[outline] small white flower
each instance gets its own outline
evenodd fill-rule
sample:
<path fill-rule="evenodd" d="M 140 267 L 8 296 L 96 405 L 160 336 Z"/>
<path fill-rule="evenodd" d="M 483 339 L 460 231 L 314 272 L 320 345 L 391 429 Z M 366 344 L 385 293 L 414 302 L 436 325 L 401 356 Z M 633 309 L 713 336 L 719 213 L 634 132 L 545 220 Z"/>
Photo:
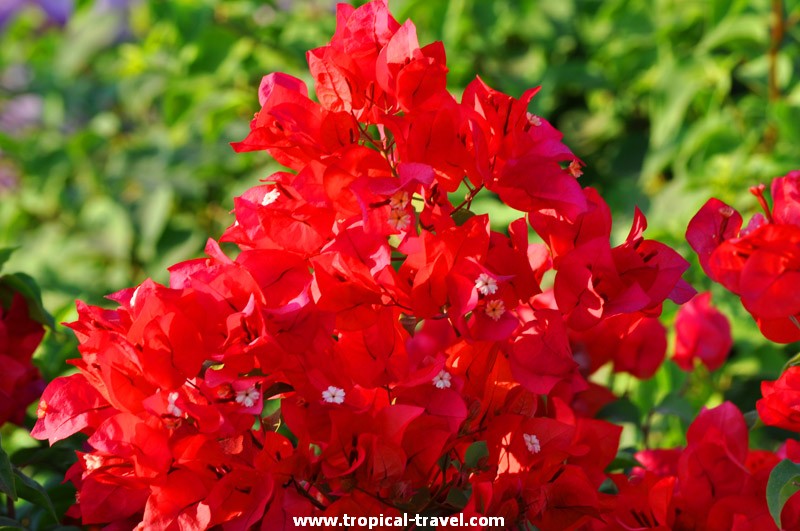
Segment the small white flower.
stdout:
<path fill-rule="evenodd" d="M 536 454 L 541 451 L 541 445 L 539 440 L 537 436 L 533 434 L 524 434 L 523 437 L 527 448 L 531 453 Z"/>
<path fill-rule="evenodd" d="M 398 230 L 403 230 L 407 228 L 411 223 L 411 217 L 405 210 L 398 208 L 392 208 L 389 214 L 388 223 L 394 228 Z"/>
<path fill-rule="evenodd" d="M 436 388 L 441 389 L 451 388 L 451 381 L 452 377 L 450 373 L 443 369 L 433 378 L 432 382 Z"/>
<path fill-rule="evenodd" d="M 254 406 L 258 401 L 260 394 L 258 390 L 257 391 L 255 387 L 251 387 L 245 390 L 239 391 L 236 392 L 235 402 L 240 404 L 247 408 Z"/>
<path fill-rule="evenodd" d="M 322 392 L 322 397 L 324 402 L 329 403 L 338 404 L 342 404 L 345 399 L 345 392 L 343 389 L 333 386 L 329 386 L 326 390 Z"/>
<path fill-rule="evenodd" d="M 491 318 L 497 322 L 505 312 L 504 301 L 497 299 L 486 302 L 485 313 Z"/>
<path fill-rule="evenodd" d="M 530 124 L 537 127 L 541 125 L 542 124 L 541 119 L 537 116 L 529 112 L 528 112 L 526 116 L 527 119 Z"/>
<path fill-rule="evenodd" d="M 183 414 L 183 410 L 179 408 L 176 404 L 176 402 L 179 397 L 179 393 L 173 390 L 168 396 L 168 401 L 167 412 L 172 415 L 176 417 L 181 417 Z"/>
<path fill-rule="evenodd" d="M 475 281 L 475 285 L 478 291 L 483 295 L 487 295 L 494 294 L 498 288 L 496 280 L 485 273 L 481 273 Z"/>
<path fill-rule="evenodd" d="M 277 200 L 281 193 L 276 189 L 272 189 L 265 194 L 261 202 L 264 207 L 273 203 Z"/>
<path fill-rule="evenodd" d="M 103 457 L 98 455 L 90 454 L 84 454 L 83 458 L 86 470 L 91 471 L 95 470 L 101 467 L 103 463 Z"/>
<path fill-rule="evenodd" d="M 409 193 L 403 190 L 399 190 L 392 195 L 389 203 L 392 209 L 404 209 L 408 205 L 409 201 Z"/>

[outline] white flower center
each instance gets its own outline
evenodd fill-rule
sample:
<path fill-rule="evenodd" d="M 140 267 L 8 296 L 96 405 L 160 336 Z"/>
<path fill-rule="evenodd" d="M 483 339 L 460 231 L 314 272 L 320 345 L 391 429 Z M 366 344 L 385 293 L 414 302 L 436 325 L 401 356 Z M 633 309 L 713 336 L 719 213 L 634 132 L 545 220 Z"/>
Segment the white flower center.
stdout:
<path fill-rule="evenodd" d="M 392 208 L 389 214 L 388 222 L 391 226 L 397 230 L 403 230 L 408 227 L 411 223 L 411 218 L 409 214 L 404 210 L 400 208 Z"/>
<path fill-rule="evenodd" d="M 475 281 L 475 285 L 478 291 L 483 295 L 487 295 L 494 294 L 498 288 L 496 280 L 485 273 L 481 273 Z"/>
<path fill-rule="evenodd" d="M 527 448 L 531 453 L 536 454 L 541 451 L 541 445 L 539 440 L 537 436 L 533 434 L 524 434 L 523 437 Z"/>
<path fill-rule="evenodd" d="M 246 408 L 249 408 L 255 405 L 258 401 L 260 394 L 254 386 L 242 391 L 237 391 L 235 399 L 236 402 L 242 405 Z"/>
<path fill-rule="evenodd" d="M 176 405 L 176 402 L 179 397 L 179 393 L 173 390 L 168 396 L 168 401 L 167 412 L 172 415 L 176 417 L 181 417 L 183 414 L 183 410 Z"/>
<path fill-rule="evenodd" d="M 322 392 L 322 397 L 324 402 L 329 403 L 338 404 L 342 404 L 345 399 L 345 391 L 342 389 L 334 386 L 330 386 Z"/>
<path fill-rule="evenodd" d="M 403 190 L 399 190 L 392 195 L 390 199 L 390 206 L 394 209 L 404 209 L 408 205 L 409 201 L 409 193 Z"/>
<path fill-rule="evenodd" d="M 528 112 L 526 116 L 527 119 L 530 124 L 537 127 L 541 125 L 541 119 L 537 116 L 529 112 Z"/>
<path fill-rule="evenodd" d="M 90 454 L 84 454 L 83 458 L 86 470 L 91 471 L 95 470 L 101 467 L 103 463 L 103 457 L 98 455 Z"/>
<path fill-rule="evenodd" d="M 577 159 L 574 159 L 570 164 L 568 168 L 569 173 L 575 178 L 579 178 L 583 173 L 581 166 Z"/>
<path fill-rule="evenodd" d="M 265 194 L 261 202 L 264 207 L 273 203 L 277 200 L 281 193 L 276 189 L 272 189 Z"/>
<path fill-rule="evenodd" d="M 450 373 L 443 369 L 433 378 L 432 382 L 436 388 L 441 389 L 451 388 L 451 379 L 452 377 Z"/>
<path fill-rule="evenodd" d="M 497 322 L 505 312 L 504 301 L 497 299 L 487 302 L 485 309 L 485 313 L 491 318 Z"/>

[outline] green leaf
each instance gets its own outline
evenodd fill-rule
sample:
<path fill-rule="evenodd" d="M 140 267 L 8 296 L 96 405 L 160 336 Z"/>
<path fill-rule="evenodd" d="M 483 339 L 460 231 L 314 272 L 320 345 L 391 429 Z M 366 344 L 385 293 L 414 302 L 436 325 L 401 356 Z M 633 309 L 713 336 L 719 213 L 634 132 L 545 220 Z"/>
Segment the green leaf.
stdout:
<path fill-rule="evenodd" d="M 17 493 L 19 497 L 30 502 L 36 506 L 45 509 L 48 514 L 57 522 L 58 518 L 53 504 L 46 490 L 41 485 L 31 478 L 26 475 L 18 469 L 14 470 L 15 476 L 15 485 Z"/>
<path fill-rule="evenodd" d="M 800 490 L 800 464 L 795 463 L 790 460 L 786 459 L 775 466 L 770 475 L 767 486 L 767 501 L 769 510 L 778 528 L 781 528 L 780 516 L 783 508 L 788 499 L 794 494 Z"/>
<path fill-rule="evenodd" d="M 2 293 L 2 288 L 6 287 L 13 292 L 20 293 L 26 300 L 28 304 L 29 314 L 32 319 L 52 329 L 56 326 L 53 318 L 43 307 L 40 290 L 33 278 L 23 273 L 15 273 L 8 275 L 0 276 L 0 293 Z"/>
<path fill-rule="evenodd" d="M 112 44 L 121 22 L 119 13 L 103 10 L 82 10 L 71 19 L 68 28 L 67 41 L 71 45 L 60 47 L 58 56 L 54 63 L 60 73 L 66 76 L 73 76 L 89 64 L 96 55 Z"/>
<path fill-rule="evenodd" d="M 80 444 L 76 442 L 74 445 L 61 444 L 50 447 L 49 445 L 44 446 L 24 447 L 13 452 L 9 457 L 12 464 L 18 467 L 27 466 L 32 466 L 38 469 L 45 469 L 63 474 L 75 461 L 75 450 L 80 448 Z"/>
<path fill-rule="evenodd" d="M 606 469 L 607 472 L 629 470 L 634 467 L 641 465 L 635 457 L 635 449 L 628 448 L 626 449 L 620 449 L 612 462 L 608 466 Z"/>
<path fill-rule="evenodd" d="M 684 397 L 675 393 L 669 393 L 658 405 L 654 411 L 661 414 L 675 416 L 687 423 L 691 423 L 695 416 L 695 412 L 690 402 Z"/>
<path fill-rule="evenodd" d="M 0 516 L 0 531 L 22 529 L 26 528 L 20 523 L 10 518 Z"/>
<path fill-rule="evenodd" d="M 704 54 L 716 48 L 726 46 L 732 43 L 743 42 L 758 46 L 766 44 L 768 39 L 768 33 L 764 31 L 767 21 L 765 16 L 761 15 L 746 15 L 729 19 L 715 27 L 704 36 L 702 40 L 697 46 L 697 51 Z"/>
<path fill-rule="evenodd" d="M 457 226 L 461 226 L 468 220 L 476 214 L 468 209 L 461 209 L 454 211 L 451 215 Z"/>
<path fill-rule="evenodd" d="M 139 239 L 138 252 L 143 262 L 148 262 L 155 256 L 158 241 L 163 233 L 172 210 L 173 196 L 173 190 L 166 186 L 160 186 L 146 198 L 142 200 L 141 207 L 137 214 L 140 230 L 138 235 Z"/>
<path fill-rule="evenodd" d="M 604 494 L 613 495 L 618 495 L 619 491 L 616 485 L 611 478 L 606 478 L 602 483 L 598 489 L 598 491 Z"/>
<path fill-rule="evenodd" d="M 477 468 L 481 459 L 489 456 L 488 447 L 486 441 L 476 441 L 468 447 L 465 453 L 465 466 L 469 468 Z"/>
<path fill-rule="evenodd" d="M 2 447 L 2 440 L 0 437 L 0 491 L 15 500 L 17 499 L 17 496 L 14 484 L 13 470 L 8 455 Z"/>
<path fill-rule="evenodd" d="M 752 430 L 765 426 L 761 420 L 757 410 L 751 410 L 743 414 L 748 430 Z"/>
<path fill-rule="evenodd" d="M 791 367 L 800 364 L 800 353 L 796 354 L 785 363 L 781 372 L 784 372 Z"/>
<path fill-rule="evenodd" d="M 8 247 L 4 248 L 0 248 L 0 270 L 2 270 L 2 267 L 6 261 L 10 258 L 11 254 L 18 248 L 16 247 Z"/>
<path fill-rule="evenodd" d="M 628 398 L 623 397 L 603 407 L 598 413 L 598 418 L 618 423 L 631 423 L 635 425 L 639 425 L 641 418 L 641 413 L 637 406 L 631 402 Z"/>
<path fill-rule="evenodd" d="M 467 486 L 465 489 L 451 488 L 448 492 L 445 503 L 461 511 L 465 507 L 469 500 L 471 495 L 471 486 Z"/>

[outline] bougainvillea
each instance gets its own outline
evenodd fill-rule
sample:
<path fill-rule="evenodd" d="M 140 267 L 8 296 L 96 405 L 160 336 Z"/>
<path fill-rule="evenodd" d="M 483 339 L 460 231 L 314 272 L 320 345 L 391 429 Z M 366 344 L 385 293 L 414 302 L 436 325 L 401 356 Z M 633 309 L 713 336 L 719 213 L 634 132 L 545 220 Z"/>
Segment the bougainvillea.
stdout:
<path fill-rule="evenodd" d="M 711 292 L 706 292 L 696 296 L 679 310 L 675 320 L 676 340 L 673 361 L 684 370 L 692 370 L 696 359 L 711 371 L 720 368 L 725 362 L 733 344 L 730 323 L 725 315 L 711 305 Z"/>
<path fill-rule="evenodd" d="M 605 524 L 597 525 L 598 529 L 639 529 L 646 528 L 665 529 L 741 530 L 776 529 L 767 507 L 766 488 L 769 473 L 781 458 L 771 452 L 748 449 L 748 430 L 742 413 L 729 401 L 717 407 L 702 411 L 688 428 L 686 448 L 670 450 L 643 450 L 636 457 L 643 467 L 635 469 L 631 475 L 615 474 L 612 478 L 619 491 L 614 512 L 605 517 Z M 793 497 L 783 510 L 783 522 L 797 522 L 800 509 L 800 498 Z M 792 525 L 782 529 L 800 529 L 800 525 Z"/>
<path fill-rule="evenodd" d="M 588 378 L 604 364 L 642 379 L 654 375 L 667 350 L 666 328 L 657 320 L 667 299 L 682 305 L 696 293 L 681 277 L 690 265 L 673 248 L 645 237 L 646 217 L 637 208 L 627 239 L 613 247 L 611 210 L 596 190 L 579 185 L 583 164 L 562 142 L 562 135 L 546 119 L 528 112 L 535 88 L 514 99 L 476 78 L 458 100 L 447 91 L 445 53 L 441 42 L 420 47 L 412 22 L 398 23 L 381 0 L 356 8 L 340 4 L 332 42 L 307 54 L 315 98 L 302 80 L 279 72 L 264 77 L 257 93 L 261 106 L 235 151 L 266 151 L 285 168 L 234 200 L 235 222 L 218 241 L 208 240 L 205 257 L 171 266 L 168 287 L 149 281 L 111 295 L 114 310 L 78 304 L 78 320 L 70 325 L 81 343 L 75 374 L 54 380 L 41 396 L 33 436 L 54 443 L 79 432 L 89 437 L 67 477 L 78 489 L 70 515 L 85 524 L 118 529 L 291 529 L 298 517 L 501 516 L 509 528 L 528 524 L 539 529 L 771 528 L 764 493 L 767 475 L 780 458 L 749 451 L 743 415 L 730 403 L 704 412 L 693 422 L 685 449 L 641 452 L 632 475 L 607 473 L 619 450 L 621 427 L 594 416 L 617 397 Z M 778 316 L 760 300 L 770 284 L 758 267 L 758 287 L 721 257 L 739 257 L 739 246 L 782 241 L 776 232 L 793 225 L 789 206 L 776 207 L 773 220 L 756 223 L 747 236 L 733 242 L 742 219 L 726 205 L 712 203 L 694 220 L 689 234 L 707 272 L 736 291 L 770 330 Z M 702 295 L 678 317 L 685 363 L 694 356 L 713 369 L 730 348 L 728 331 Z M 489 216 L 469 210 L 478 193 L 493 193 L 520 216 L 501 231 L 493 230 Z M 717 352 L 698 351 L 696 340 L 709 326 L 721 336 Z M 778 190 L 783 206 L 794 197 L 788 184 Z M 529 228 L 545 242 L 530 243 Z M 219 242 L 237 247 L 229 257 Z M 788 316 L 800 313 L 787 301 Z"/>
<path fill-rule="evenodd" d="M 44 387 L 44 383 L 38 370 L 31 362 L 32 355 L 41 341 L 45 331 L 42 324 L 31 318 L 27 301 L 22 294 L 8 290 L 0 283 L 0 357 L 0 426 L 7 422 L 23 425 L 26 407 L 39 397 Z"/>
<path fill-rule="evenodd" d="M 774 205 L 770 208 L 764 195 L 766 187 L 762 185 L 751 188 L 765 212 L 752 217 L 746 227 L 742 228 L 742 216 L 730 206 L 716 199 L 710 199 L 692 219 L 686 233 L 687 240 L 698 254 L 701 265 L 708 276 L 739 296 L 744 306 L 755 318 L 763 334 L 772 341 L 787 343 L 800 340 L 800 324 L 796 318 L 800 313 L 800 297 L 796 288 L 800 277 L 800 258 L 797 249 L 800 238 L 800 171 L 794 171 L 772 182 L 771 193 Z"/>
<path fill-rule="evenodd" d="M 800 232 L 800 170 L 772 180 L 771 187 L 772 208 L 765 196 L 766 186 L 762 184 L 750 189 L 765 213 L 755 214 L 744 229 L 742 216 L 730 206 L 714 198 L 710 199 L 690 221 L 686 234 L 687 240 L 697 253 L 702 267 L 709 276 L 740 297 L 742 304 L 755 319 L 764 336 L 775 342 L 789 343 L 800 339 L 800 323 L 797 318 L 800 311 L 796 287 L 800 274 L 798 258 L 798 236 Z M 788 362 L 778 380 L 761 382 L 762 397 L 756 404 L 758 415 L 764 424 L 800 433 L 800 382 L 796 357 Z M 795 496 L 790 498 L 781 518 L 780 504 L 770 508 L 774 519 L 782 523 L 785 529 L 800 527 L 800 511 Z M 783 483 L 777 483 L 770 498 L 786 501 L 787 496 L 797 491 L 795 477 L 783 480 L 790 490 L 782 493 Z M 717 321 L 716 332 L 709 328 L 705 336 L 716 336 L 725 328 L 720 315 L 710 316 Z M 785 450 L 786 460 L 795 463 L 800 460 L 796 452 Z M 718 340 L 709 342 L 705 347 L 710 348 Z M 777 460 L 777 456 L 770 456 L 770 460 Z"/>

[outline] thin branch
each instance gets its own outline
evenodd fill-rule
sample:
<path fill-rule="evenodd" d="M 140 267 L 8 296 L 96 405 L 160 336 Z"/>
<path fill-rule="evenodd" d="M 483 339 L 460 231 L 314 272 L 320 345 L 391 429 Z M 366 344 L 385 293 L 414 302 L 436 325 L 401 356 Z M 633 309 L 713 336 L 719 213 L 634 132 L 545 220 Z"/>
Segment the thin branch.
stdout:
<path fill-rule="evenodd" d="M 295 487 L 298 492 L 304 497 L 310 501 L 315 507 L 323 511 L 324 511 L 328 508 L 314 497 L 304 488 L 300 485 L 294 477 L 292 477 L 291 482 Z"/>
<path fill-rule="evenodd" d="M 461 203 L 454 208 L 454 212 L 458 211 L 465 207 L 469 208 L 476 195 L 484 188 L 484 184 L 480 184 L 479 186 L 469 192 Z"/>
<path fill-rule="evenodd" d="M 772 15 L 771 36 L 769 54 L 769 60 L 768 87 L 769 101 L 773 102 L 779 100 L 781 95 L 777 77 L 778 56 L 784 36 L 786 26 L 785 23 L 783 0 L 772 0 L 771 9 Z"/>

